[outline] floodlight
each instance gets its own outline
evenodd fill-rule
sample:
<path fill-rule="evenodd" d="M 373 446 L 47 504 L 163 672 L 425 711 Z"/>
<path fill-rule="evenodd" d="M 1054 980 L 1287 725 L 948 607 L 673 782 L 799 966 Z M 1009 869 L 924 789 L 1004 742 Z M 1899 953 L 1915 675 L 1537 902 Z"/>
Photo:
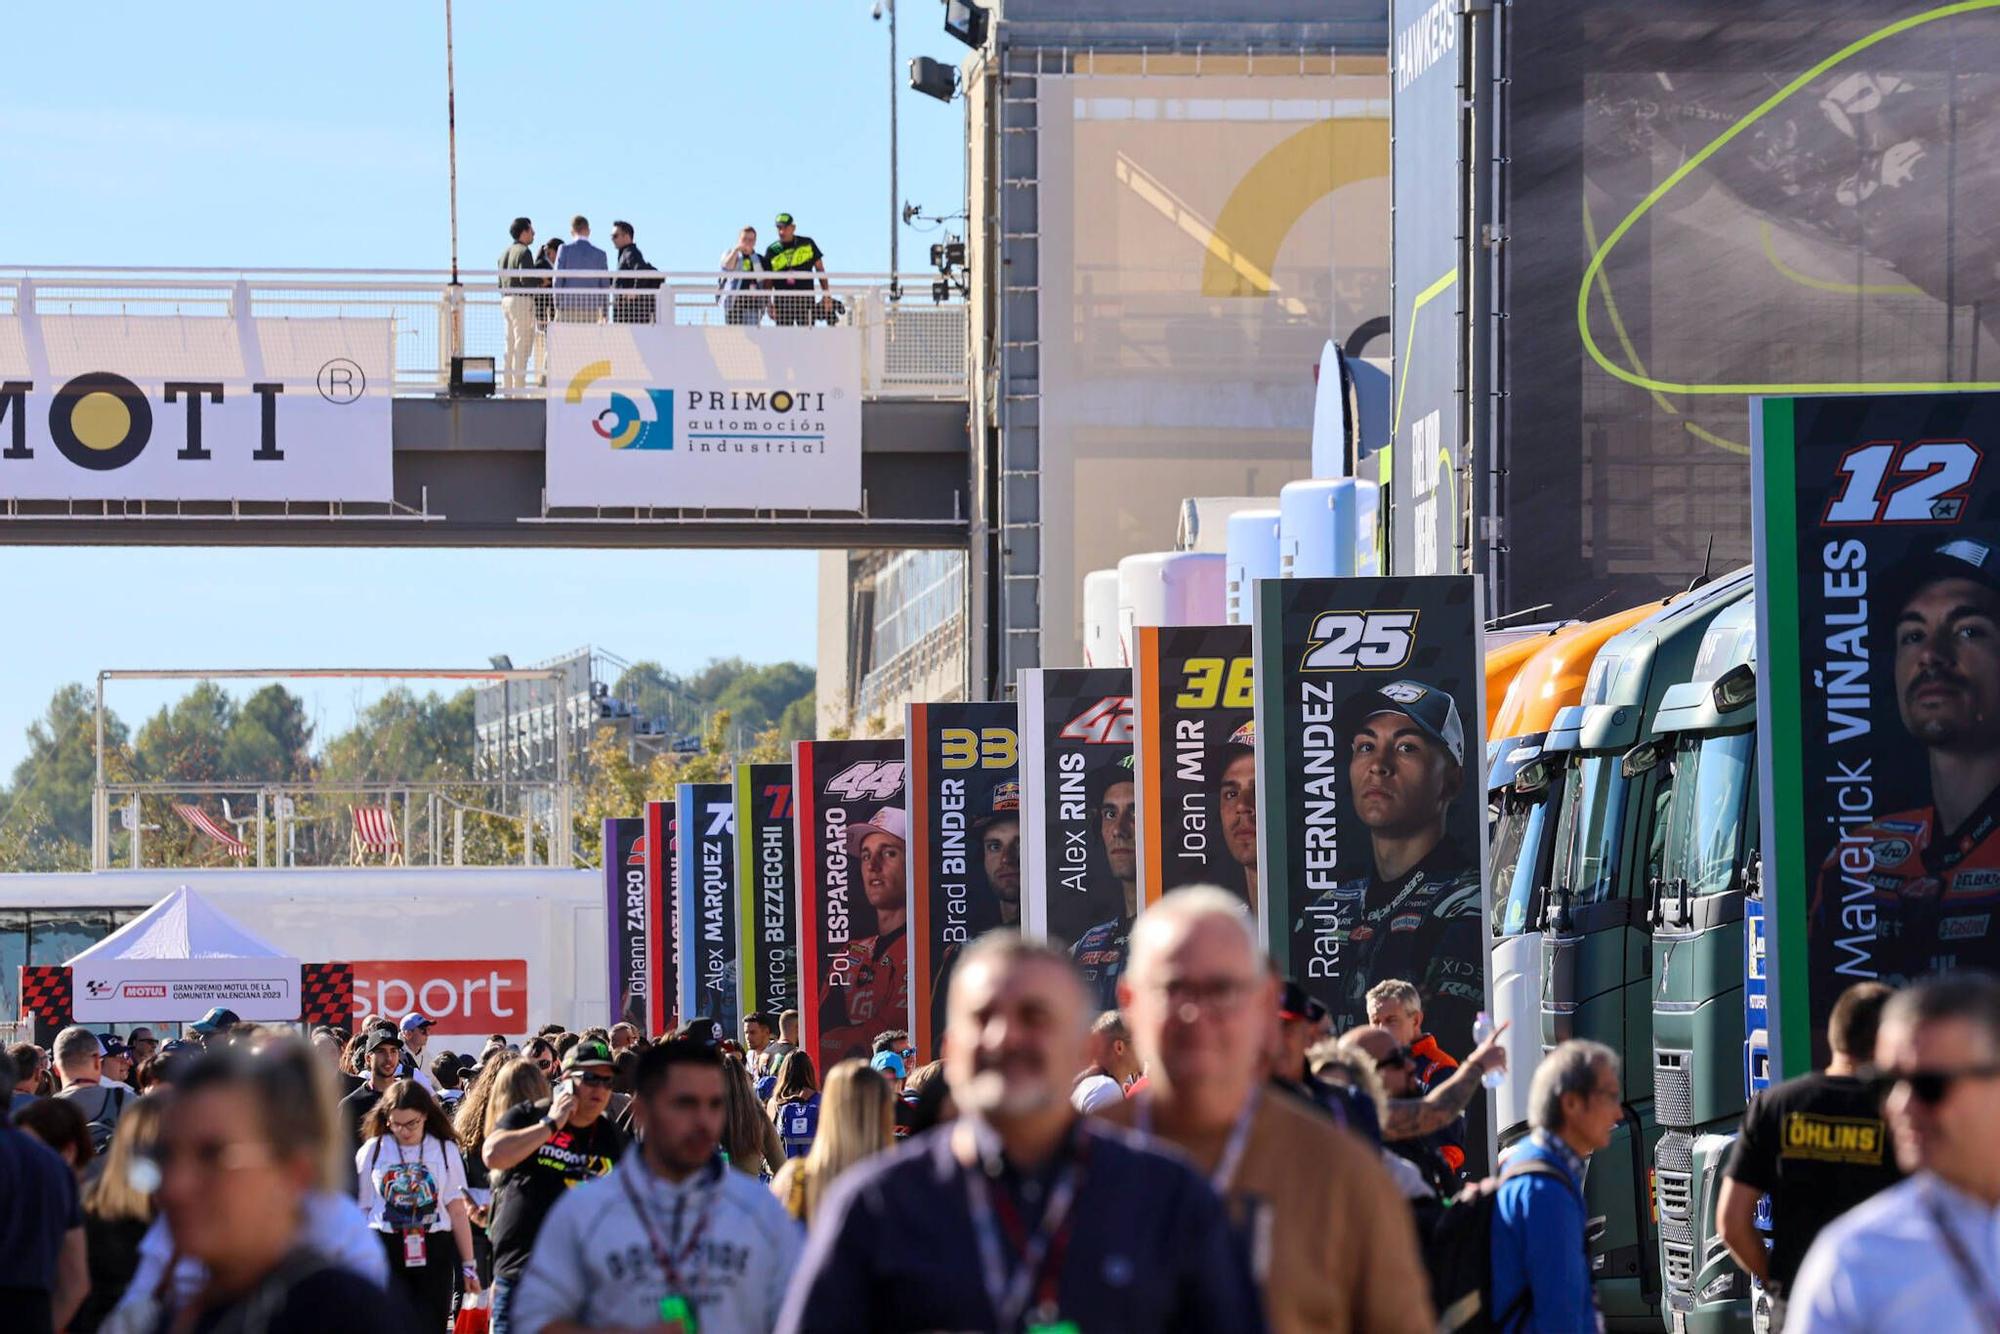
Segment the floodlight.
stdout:
<path fill-rule="evenodd" d="M 451 360 L 450 393 L 452 397 L 491 397 L 496 389 L 496 359 L 490 356 L 480 357 L 453 356 Z"/>
<path fill-rule="evenodd" d="M 989 26 L 989 10 L 971 0 L 945 0 L 944 28 L 947 34 L 970 47 L 979 48 L 985 45 Z"/>
<path fill-rule="evenodd" d="M 950 102 L 957 92 L 958 77 L 955 69 L 929 57 L 917 57 L 909 62 L 909 82 L 912 89 L 943 102 Z"/>

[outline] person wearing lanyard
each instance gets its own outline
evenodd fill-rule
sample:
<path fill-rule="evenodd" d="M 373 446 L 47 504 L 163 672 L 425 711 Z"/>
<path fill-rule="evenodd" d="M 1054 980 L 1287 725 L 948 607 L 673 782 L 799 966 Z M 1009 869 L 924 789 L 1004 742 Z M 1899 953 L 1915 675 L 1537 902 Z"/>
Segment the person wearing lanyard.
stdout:
<path fill-rule="evenodd" d="M 1181 1331 L 1221 1334 L 1267 1328 L 1253 1283 L 1217 1196 L 1189 1166 L 1133 1133 L 1078 1116 L 1068 1098 L 1071 1075 L 1085 1063 L 1091 1010 L 1083 979 L 1063 951 L 997 930 L 971 944 L 954 970 L 947 1003 L 946 1073 L 962 1118 L 848 1170 L 820 1206 L 778 1326 L 786 1334 L 851 1331 L 997 1330 L 1012 1334 Z"/>
<path fill-rule="evenodd" d="M 449 1315 L 453 1290 L 453 1247 L 463 1288 L 468 1294 L 481 1291 L 471 1233 L 464 1167 L 450 1121 L 424 1088 L 408 1079 L 395 1082 L 363 1120 L 364 1142 L 355 1155 L 359 1202 L 371 1228 L 381 1236 L 393 1284 L 432 1328 L 443 1326 Z"/>
<path fill-rule="evenodd" d="M 649 1048 L 638 1057 L 633 1106 L 641 1128 L 641 1141 L 607 1177 L 571 1189 L 547 1216 L 513 1297 L 510 1322 L 517 1329 L 548 1334 L 637 1329 L 656 1334 L 766 1334 L 775 1326 L 786 1280 L 797 1264 L 801 1231 L 762 1182 L 726 1166 L 718 1152 L 725 1122 L 724 1058 L 713 1046 L 679 1038 Z"/>
<path fill-rule="evenodd" d="M 1265 1053 L 1271 1048 L 1279 985 L 1265 965 L 1249 913 L 1240 899 L 1214 886 L 1173 890 L 1137 919 L 1118 996 L 1150 1078 L 1146 1090 L 1101 1112 L 1102 1119 L 1160 1136 L 1185 1151 L 1227 1201 L 1275 1331 L 1430 1331 L 1435 1325 L 1409 1208 L 1370 1147 L 1291 1095 L 1264 1086 Z"/>
<path fill-rule="evenodd" d="M 2000 1332 L 2000 1140 L 1993 1131 L 2000 1122 L 2000 983 L 1983 974 L 1954 974 L 1921 982 L 1891 998 L 1882 1014 L 1871 1073 L 1887 1095 L 1883 1107 L 1900 1166 L 1911 1175 L 1826 1226 L 1810 1247 L 1787 1294 L 1786 1334 L 1839 1334 L 1891 1330 Z"/>

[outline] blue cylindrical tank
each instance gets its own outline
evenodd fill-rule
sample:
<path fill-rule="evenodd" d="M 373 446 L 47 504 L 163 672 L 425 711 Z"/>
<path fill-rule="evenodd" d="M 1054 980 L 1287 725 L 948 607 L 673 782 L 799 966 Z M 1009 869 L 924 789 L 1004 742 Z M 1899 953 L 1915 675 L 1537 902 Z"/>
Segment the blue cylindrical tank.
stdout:
<path fill-rule="evenodd" d="M 1347 576 L 1355 574 L 1357 483 L 1349 478 L 1299 480 L 1286 485 L 1280 490 L 1279 577 L 1294 578 Z"/>

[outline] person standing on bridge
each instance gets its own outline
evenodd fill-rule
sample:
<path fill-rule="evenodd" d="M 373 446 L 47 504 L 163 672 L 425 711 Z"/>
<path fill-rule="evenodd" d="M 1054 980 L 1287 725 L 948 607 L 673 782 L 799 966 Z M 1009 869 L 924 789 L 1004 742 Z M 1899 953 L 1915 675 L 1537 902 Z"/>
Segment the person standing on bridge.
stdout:
<path fill-rule="evenodd" d="M 773 280 L 775 322 L 780 325 L 808 326 L 815 322 L 815 304 L 811 295 L 814 284 L 811 273 L 825 274 L 824 255 L 813 238 L 798 234 L 792 214 L 781 212 L 775 217 L 778 238 L 767 247 L 764 258 L 770 272 L 789 276 Z M 818 280 L 820 308 L 831 310 L 832 301 L 828 280 L 822 275 Z"/>
<path fill-rule="evenodd" d="M 536 333 L 535 299 L 528 291 L 541 285 L 541 279 L 522 275 L 523 271 L 531 272 L 538 267 L 534 248 L 535 232 L 532 222 L 526 217 L 516 217 L 510 227 L 511 241 L 502 254 L 497 265 L 506 327 L 504 387 L 511 390 L 526 388 L 527 371 Z"/>
<path fill-rule="evenodd" d="M 601 323 L 605 315 L 604 297 L 582 294 L 582 289 L 601 289 L 609 286 L 609 263 L 605 252 L 590 242 L 590 222 L 580 213 L 572 219 L 572 238 L 555 256 L 556 317 L 559 322 Z M 591 272 L 608 274 L 602 278 L 581 276 Z"/>

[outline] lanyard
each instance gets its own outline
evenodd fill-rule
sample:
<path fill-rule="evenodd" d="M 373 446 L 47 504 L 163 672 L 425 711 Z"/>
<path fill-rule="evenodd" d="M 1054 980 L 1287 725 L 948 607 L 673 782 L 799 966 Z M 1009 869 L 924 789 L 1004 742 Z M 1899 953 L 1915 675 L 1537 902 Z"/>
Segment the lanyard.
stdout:
<path fill-rule="evenodd" d="M 1945 1245 L 1946 1251 L 1982 1322 L 1989 1330 L 2000 1331 L 2000 1300 L 1996 1300 L 1983 1275 L 1954 1228 L 1949 1223 L 1935 1196 L 1926 1191 L 1925 1196 L 1926 1208 Z"/>
<path fill-rule="evenodd" d="M 1261 1099 L 1261 1088 L 1254 1087 L 1234 1122 L 1216 1167 L 1210 1177 L 1211 1184 L 1218 1195 L 1227 1195 L 1247 1148 L 1251 1126 Z M 1150 1096 L 1141 1096 L 1137 1101 L 1134 1128 L 1141 1134 L 1152 1134 L 1153 1116 Z"/>
<path fill-rule="evenodd" d="M 1036 1323 L 1046 1325 L 1056 1320 L 1059 1276 L 1072 1229 L 1071 1213 L 1081 1182 L 1088 1141 L 1086 1132 L 1079 1126 L 1073 1154 L 1050 1193 L 1048 1203 L 1034 1232 L 1029 1234 L 1009 1193 L 990 1190 L 986 1160 L 975 1135 L 975 1161 L 964 1169 L 969 1209 L 977 1236 L 984 1285 L 996 1316 L 996 1329 L 1014 1331 L 1034 1299 Z M 999 1233 L 1005 1229 L 1007 1245 L 1019 1256 L 1019 1267 L 1008 1271 Z"/>
<path fill-rule="evenodd" d="M 651 1217 L 629 1173 L 621 1170 L 618 1175 L 632 1208 L 644 1231 L 655 1259 L 665 1278 L 669 1297 L 685 1295 L 685 1283 L 681 1266 L 691 1258 L 700 1244 L 711 1216 L 719 1188 L 701 1190 L 702 1200 L 701 1208 L 678 1253 L 671 1252 L 662 1242 Z M 713 1173 L 715 1168 L 706 1168 L 708 1172 Z"/>

